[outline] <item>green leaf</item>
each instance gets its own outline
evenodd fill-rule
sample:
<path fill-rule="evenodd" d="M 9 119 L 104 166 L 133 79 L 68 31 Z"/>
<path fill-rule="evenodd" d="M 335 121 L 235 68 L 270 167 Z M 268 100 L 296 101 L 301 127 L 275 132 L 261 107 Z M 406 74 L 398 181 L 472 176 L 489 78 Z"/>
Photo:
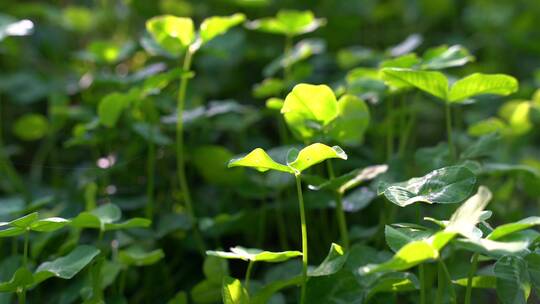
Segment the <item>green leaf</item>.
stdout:
<path fill-rule="evenodd" d="M 405 182 L 387 185 L 384 191 L 385 197 L 393 203 L 399 206 L 404 207 L 417 202 L 423 202 L 431 204 L 436 203 L 446 204 L 453 203 L 459 203 L 468 197 L 472 191 L 476 183 L 476 177 L 473 172 L 463 166 L 451 166 L 435 170 L 422 177 L 413 178 Z"/>
<path fill-rule="evenodd" d="M 164 253 L 162 249 L 158 249 L 151 251 L 145 251 L 139 247 L 131 247 L 127 249 L 119 251 L 118 256 L 119 261 L 124 264 L 128 266 L 144 266 L 151 265 L 156 263 L 164 257 Z"/>
<path fill-rule="evenodd" d="M 100 123 L 110 128 L 115 126 L 122 112 L 130 105 L 130 100 L 129 95 L 115 92 L 104 97 L 100 102 L 98 106 L 98 114 L 100 121 Z"/>
<path fill-rule="evenodd" d="M 364 135 L 368 127 L 370 120 L 370 113 L 367 104 L 361 99 L 353 95 L 344 95 L 337 101 L 338 112 L 337 117 L 333 120 L 329 126 L 329 131 L 328 132 L 331 137 L 338 142 L 347 145 L 352 145 L 359 144 L 363 141 Z"/>
<path fill-rule="evenodd" d="M 386 224 L 385 229 L 385 237 L 387 245 L 395 252 L 399 251 L 400 248 L 411 242 L 420 240 L 425 239 L 432 235 L 430 231 L 408 228 L 395 228 Z"/>
<path fill-rule="evenodd" d="M 474 276 L 472 279 L 472 285 L 470 285 L 474 288 L 491 289 L 496 289 L 496 284 L 497 278 L 494 276 Z M 456 284 L 460 286 L 466 287 L 468 284 L 468 278 L 460 278 L 462 279 L 453 280 L 453 283 Z"/>
<path fill-rule="evenodd" d="M 232 159 L 228 164 L 229 168 L 238 166 L 255 168 L 257 171 L 264 172 L 269 170 L 273 170 L 280 171 L 290 173 L 295 173 L 292 169 L 287 166 L 280 164 L 276 162 L 261 148 L 257 148 L 245 156 L 240 158 Z"/>
<path fill-rule="evenodd" d="M 32 213 L 24 216 L 9 222 L 9 225 L 15 227 L 26 229 L 30 227 L 31 224 L 38 220 L 38 216 L 39 218 L 37 211 Z"/>
<path fill-rule="evenodd" d="M 459 80 L 453 84 L 448 95 L 448 102 L 458 102 L 474 96 L 486 94 L 502 95 L 505 96 L 515 92 L 518 90 L 518 81 L 513 77 L 502 74 L 487 74 L 475 73 Z"/>
<path fill-rule="evenodd" d="M 527 266 L 531 282 L 537 294 L 540 290 L 540 255 L 538 252 L 534 252 L 525 256 L 524 258 L 527 263 Z"/>
<path fill-rule="evenodd" d="M 263 98 L 276 96 L 280 94 L 280 92 L 284 90 L 286 86 L 283 80 L 278 78 L 266 78 L 260 83 L 256 84 L 253 88 L 253 96 L 256 98 Z"/>
<path fill-rule="evenodd" d="M 247 291 L 241 284 L 240 280 L 229 277 L 225 277 L 223 281 L 222 293 L 223 303 L 226 304 L 249 304 L 250 300 L 249 301 L 249 296 Z"/>
<path fill-rule="evenodd" d="M 86 245 L 78 245 L 75 249 L 65 256 L 56 259 L 52 261 L 43 263 L 39 265 L 34 274 L 34 283 L 38 284 L 51 277 L 56 277 L 64 279 L 71 279 L 92 261 L 100 252 L 100 250 L 92 246 Z"/>
<path fill-rule="evenodd" d="M 16 292 L 32 284 L 34 280 L 31 272 L 25 267 L 21 267 L 16 271 L 10 281 L 0 283 L 0 292 Z"/>
<path fill-rule="evenodd" d="M 48 133 L 49 127 L 49 123 L 46 117 L 40 114 L 26 114 L 16 120 L 13 126 L 13 131 L 16 136 L 23 140 L 30 141 L 37 140 L 42 138 Z"/>
<path fill-rule="evenodd" d="M 483 186 L 480 186 L 476 194 L 463 203 L 452 215 L 444 231 L 449 232 L 458 233 L 469 238 L 477 238 L 475 231 L 476 230 L 476 226 L 481 220 L 483 213 L 483 211 L 491 199 L 492 195 L 488 188 Z"/>
<path fill-rule="evenodd" d="M 250 304 L 263 304 L 270 303 L 270 298 L 275 294 L 282 289 L 289 287 L 294 286 L 301 284 L 302 280 L 302 276 L 297 276 L 284 280 L 275 280 L 266 285 L 255 294 L 251 299 Z"/>
<path fill-rule="evenodd" d="M 416 276 L 411 273 L 406 273 L 396 272 L 394 273 L 386 273 L 381 276 L 377 278 L 376 283 L 370 287 L 369 292 L 367 298 L 371 298 L 375 295 L 379 293 L 384 293 L 389 292 L 393 293 L 406 292 L 416 290 L 420 288 L 419 282 Z"/>
<path fill-rule="evenodd" d="M 470 53 L 467 49 L 459 45 L 454 45 L 449 47 L 445 45 L 437 47 L 428 49 L 422 56 L 423 61 L 421 65 L 422 69 L 431 70 L 435 70 L 447 68 L 452 67 L 462 66 L 470 62 L 474 61 L 475 58 Z"/>
<path fill-rule="evenodd" d="M 150 19 L 146 22 L 146 28 L 152 37 L 159 45 L 161 47 L 173 55 L 178 55 L 182 53 L 186 47 L 193 43 L 195 36 L 194 24 L 191 18 L 183 17 L 178 17 L 170 15 L 164 15 L 162 16 L 157 16 Z"/>
<path fill-rule="evenodd" d="M 522 254 L 528 251 L 527 247 L 528 248 L 532 241 L 525 236 L 523 239 L 519 239 L 514 241 L 497 241 L 486 239 L 456 239 L 454 242 L 457 247 L 465 249 L 469 251 L 483 254 L 492 257 L 500 257 L 506 255 L 511 255 Z"/>
<path fill-rule="evenodd" d="M 286 97 L 281 112 L 284 116 L 286 122 L 294 135 L 300 139 L 309 139 L 315 135 L 318 130 L 320 130 L 334 120 L 338 114 L 338 106 L 336 98 L 332 89 L 325 85 L 298 84 L 293 89 Z"/>
<path fill-rule="evenodd" d="M 245 20 L 245 14 L 237 13 L 229 16 L 215 16 L 207 18 L 201 23 L 199 33 L 203 43 L 206 43 L 216 37 L 223 34 L 233 27 L 241 23 Z"/>
<path fill-rule="evenodd" d="M 367 274 L 385 271 L 402 271 L 413 267 L 426 261 L 437 259 L 439 256 L 439 251 L 426 240 L 420 240 L 411 242 L 402 247 L 391 259 L 381 264 L 372 264 L 361 267 L 357 270 L 361 274 Z"/>
<path fill-rule="evenodd" d="M 529 217 L 521 220 L 517 222 L 505 224 L 497 227 L 487 236 L 487 239 L 496 240 L 516 232 L 530 228 L 534 226 L 540 225 L 540 217 L 532 216 L 534 217 Z"/>
<path fill-rule="evenodd" d="M 120 230 L 124 229 L 141 228 L 146 228 L 150 226 L 151 224 L 151 220 L 143 218 L 141 218 L 135 217 L 137 218 L 132 218 L 120 223 L 106 223 L 104 226 L 104 231 Z"/>
<path fill-rule="evenodd" d="M 206 304 L 215 303 L 219 302 L 222 297 L 221 292 L 222 294 L 222 289 L 221 285 L 222 280 L 218 283 L 212 282 L 208 280 L 203 280 L 194 286 L 191 291 L 191 297 L 194 303 L 201 304 Z"/>
<path fill-rule="evenodd" d="M 530 279 L 527 270 L 527 265 L 524 259 L 518 256 L 504 256 L 495 263 L 494 270 L 495 276 L 497 277 L 496 288 L 497 294 L 502 304 L 526 304 L 531 290 Z"/>
<path fill-rule="evenodd" d="M 332 243 L 328 254 L 321 264 L 319 266 L 308 273 L 308 276 L 315 277 L 324 276 L 328 276 L 338 272 L 344 265 L 346 263 L 347 257 L 342 247 L 338 244 Z"/>
<path fill-rule="evenodd" d="M 487 119 L 476 122 L 470 125 L 466 132 L 470 135 L 478 137 L 492 133 L 501 132 L 506 128 L 506 124 L 502 120 L 498 118 L 493 117 Z"/>
<path fill-rule="evenodd" d="M 220 258 L 213 256 L 206 256 L 203 265 L 203 272 L 207 279 L 214 284 L 220 285 L 224 278 L 229 275 L 229 270 L 228 265 L 226 261 Z"/>
<path fill-rule="evenodd" d="M 325 160 L 333 158 L 337 158 L 345 160 L 347 159 L 346 153 L 338 146 L 329 147 L 329 146 L 319 143 L 315 143 L 308 146 L 299 151 L 296 159 L 288 164 L 295 172 L 300 173 L 306 169 Z"/>
<path fill-rule="evenodd" d="M 383 79 L 390 85 L 397 88 L 403 88 L 414 87 L 437 97 L 443 100 L 446 100 L 448 89 L 448 81 L 445 75 L 439 72 L 423 71 L 417 71 L 409 69 L 393 68 L 383 68 L 381 71 Z"/>
<path fill-rule="evenodd" d="M 227 163 L 233 156 L 231 152 L 224 147 L 212 145 L 205 145 L 195 149 L 193 155 L 193 162 L 204 179 L 210 183 L 221 185 L 230 186 L 241 183 L 244 176 L 244 170 L 227 170 Z"/>
<path fill-rule="evenodd" d="M 274 18 L 265 18 L 253 21 L 248 24 L 248 28 L 270 33 L 284 35 L 292 37 L 303 34 L 315 31 L 318 28 L 325 24 L 324 19 L 316 19 L 311 11 L 280 10 Z"/>
<path fill-rule="evenodd" d="M 33 231 L 44 232 L 51 232 L 59 229 L 65 226 L 70 223 L 70 221 L 66 219 L 58 217 L 50 217 L 52 218 L 47 218 L 35 221 L 30 225 L 30 229 Z"/>
<path fill-rule="evenodd" d="M 342 193 L 342 194 L 351 189 L 356 187 L 362 183 L 369 180 L 373 179 L 381 174 L 385 173 L 388 169 L 388 165 L 374 165 L 361 169 L 356 169 L 348 173 L 335 178 L 330 180 L 324 180 L 321 182 L 315 183 L 311 183 L 308 187 L 312 190 L 327 190 Z"/>
<path fill-rule="evenodd" d="M 246 248 L 238 246 L 230 248 L 230 252 L 218 251 L 206 251 L 206 255 L 214 256 L 227 259 L 240 259 L 245 261 L 262 262 L 269 262 L 271 263 L 282 262 L 302 255 L 302 253 L 298 251 L 291 251 L 275 252 L 265 251 L 258 249 Z"/>

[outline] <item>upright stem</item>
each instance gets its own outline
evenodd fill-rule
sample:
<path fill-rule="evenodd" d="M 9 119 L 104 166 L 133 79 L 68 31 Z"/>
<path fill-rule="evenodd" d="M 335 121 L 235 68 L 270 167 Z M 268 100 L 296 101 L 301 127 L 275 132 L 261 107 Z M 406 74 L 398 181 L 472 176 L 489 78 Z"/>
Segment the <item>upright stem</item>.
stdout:
<path fill-rule="evenodd" d="M 451 159 L 454 161 L 456 160 L 456 153 L 455 148 L 452 137 L 452 117 L 450 104 L 447 102 L 445 102 L 445 112 L 446 120 L 447 138 L 449 147 L 449 151 Z"/>
<path fill-rule="evenodd" d="M 183 114 L 185 105 L 186 93 L 189 77 L 188 73 L 191 67 L 191 63 L 193 54 L 188 48 L 185 55 L 182 69 L 182 73 L 178 95 L 177 104 L 177 113 L 176 136 L 176 147 L 177 171 L 180 187 L 186 206 L 189 216 L 193 219 L 195 218 L 193 208 L 191 197 L 187 182 L 185 171 L 185 160 L 183 148 L 184 148 L 183 125 Z"/>
<path fill-rule="evenodd" d="M 477 268 L 479 255 L 480 254 L 476 253 L 472 256 L 472 260 L 470 270 L 468 274 L 468 278 L 467 282 L 466 293 L 464 303 L 466 304 L 470 304 L 471 302 L 472 288 L 472 281 Z"/>
<path fill-rule="evenodd" d="M 29 238 L 29 231 L 26 231 L 24 235 L 24 239 L 23 264 L 24 267 L 27 267 L 28 261 L 28 256 Z"/>
<path fill-rule="evenodd" d="M 456 304 L 456 296 L 451 276 L 445 263 L 444 260 L 440 260 L 439 263 L 447 280 L 450 291 L 450 303 L 452 304 Z"/>
<path fill-rule="evenodd" d="M 182 67 L 182 73 L 178 95 L 177 104 L 176 144 L 177 171 L 180 187 L 188 214 L 195 224 L 193 230 L 195 239 L 199 246 L 199 250 L 203 253 L 206 251 L 204 242 L 199 232 L 190 192 L 187 182 L 185 170 L 184 143 L 183 128 L 184 130 L 183 119 L 183 115 L 185 104 L 187 87 L 190 76 L 187 74 L 190 70 L 194 52 L 189 46 L 184 57 L 184 61 Z"/>
<path fill-rule="evenodd" d="M 255 263 L 254 261 L 250 260 L 248 264 L 247 271 L 246 269 L 245 282 L 245 288 L 248 292 L 249 294 L 249 289 L 250 279 L 252 271 L 253 266 Z"/>
<path fill-rule="evenodd" d="M 338 191 L 336 194 L 336 215 L 340 232 L 341 238 L 346 251 L 349 247 L 349 239 L 346 218 L 345 213 L 343 209 L 343 203 L 342 199 L 344 194 Z M 332 162 L 330 159 L 327 161 L 327 165 L 330 179 L 334 179 L 335 177 Z"/>
<path fill-rule="evenodd" d="M 392 158 L 394 147 L 393 148 L 394 142 L 394 126 L 393 101 L 390 97 L 386 100 L 387 112 L 388 121 L 387 130 L 387 161 L 388 161 Z"/>
<path fill-rule="evenodd" d="M 291 71 L 291 67 L 288 63 L 287 60 L 292 50 L 293 39 L 292 36 L 287 35 L 285 39 L 284 54 L 284 61 L 284 79 L 285 83 L 290 79 Z"/>
<path fill-rule="evenodd" d="M 425 268 L 424 264 L 420 264 L 419 267 L 420 285 L 421 290 L 420 291 L 420 304 L 425 304 L 426 302 L 426 295 Z"/>
<path fill-rule="evenodd" d="M 307 229 L 305 211 L 301 185 L 301 179 L 299 174 L 295 176 L 296 179 L 297 191 L 299 206 L 300 217 L 301 223 L 302 245 L 302 255 L 303 253 L 302 259 L 303 265 L 302 274 L 301 297 L 300 304 L 305 304 L 306 287 L 307 279 L 308 257 L 308 244 Z"/>
<path fill-rule="evenodd" d="M 154 126 L 150 125 L 150 139 L 148 142 L 147 168 L 147 200 L 146 213 L 146 217 L 153 220 L 154 210 L 154 190 L 155 184 L 154 186 L 155 168 L 155 145 L 153 141 L 154 133 L 153 127 Z"/>

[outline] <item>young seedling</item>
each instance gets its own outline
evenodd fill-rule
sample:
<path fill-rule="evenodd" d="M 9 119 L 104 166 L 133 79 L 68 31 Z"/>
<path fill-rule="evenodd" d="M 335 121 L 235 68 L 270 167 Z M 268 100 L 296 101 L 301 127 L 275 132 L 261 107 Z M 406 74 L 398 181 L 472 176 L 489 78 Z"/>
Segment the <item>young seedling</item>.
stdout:
<path fill-rule="evenodd" d="M 242 158 L 234 159 L 229 162 L 228 167 L 238 167 L 236 166 L 250 167 L 262 172 L 273 170 L 289 173 L 295 176 L 300 215 L 302 240 L 302 250 L 303 264 L 301 294 L 301 304 L 305 303 L 308 260 L 308 250 L 307 227 L 305 210 L 301 184 L 301 173 L 312 166 L 328 159 L 334 158 L 347 159 L 345 152 L 339 146 L 330 147 L 320 143 L 316 143 L 306 147 L 299 151 L 296 149 L 291 149 L 288 154 L 286 165 L 275 162 L 263 149 L 257 148 Z"/>
<path fill-rule="evenodd" d="M 452 125 L 451 106 L 457 104 L 462 104 L 470 101 L 471 98 L 485 94 L 506 96 L 513 93 L 518 90 L 518 82 L 514 77 L 502 74 L 487 74 L 475 73 L 455 81 L 450 87 L 449 80 L 443 73 L 434 71 L 421 71 L 409 69 L 397 68 L 383 68 L 381 71 L 383 79 L 389 84 L 396 88 L 414 87 L 423 91 L 440 99 L 444 102 L 445 106 L 447 137 L 450 155 L 455 159 L 457 158 L 455 147 L 452 138 Z"/>
<path fill-rule="evenodd" d="M 283 262 L 288 260 L 302 255 L 302 253 L 298 251 L 293 251 L 275 252 L 265 251 L 258 249 L 245 248 L 237 246 L 230 248 L 230 252 L 220 251 L 207 251 L 206 254 L 212 256 L 216 256 L 221 258 L 230 259 L 238 259 L 243 260 L 248 262 L 248 266 L 246 271 L 244 283 L 245 287 L 249 294 L 249 288 L 251 275 L 253 267 L 256 262 L 263 262 L 276 263 Z"/>
<path fill-rule="evenodd" d="M 297 36 L 315 31 L 326 23 L 325 19 L 317 19 L 311 11 L 280 10 L 275 17 L 264 18 L 247 23 L 247 28 L 268 33 L 277 34 L 285 36 L 284 58 L 290 58 L 290 55 L 293 43 L 293 39 Z M 287 62 L 283 62 L 285 83 L 290 80 L 290 70 L 291 64 Z"/>
<path fill-rule="evenodd" d="M 349 238 L 347 224 L 345 214 L 343 207 L 343 198 L 346 192 L 356 187 L 366 181 L 370 180 L 387 171 L 388 167 L 387 165 L 373 165 L 375 166 L 370 166 L 363 169 L 357 169 L 338 177 L 331 176 L 329 180 L 315 184 L 310 184 L 309 188 L 313 190 L 324 190 L 333 193 L 336 198 L 336 214 L 342 241 L 346 251 L 349 247 Z"/>
<path fill-rule="evenodd" d="M 176 115 L 177 113 L 176 130 L 176 147 L 177 169 L 179 184 L 188 213 L 193 220 L 196 220 L 191 196 L 186 177 L 185 170 L 184 143 L 183 131 L 184 127 L 183 122 L 183 115 L 186 98 L 186 92 L 189 79 L 193 76 L 190 72 L 193 56 L 202 46 L 218 36 L 223 34 L 233 27 L 243 22 L 246 17 L 242 14 L 236 14 L 229 16 L 217 16 L 206 18 L 201 24 L 197 33 L 194 28 L 194 24 L 191 18 L 183 17 L 177 17 L 169 15 L 155 17 L 147 21 L 146 26 L 147 30 L 160 47 L 175 56 L 179 56 L 185 52 L 182 67 L 183 74 L 181 78 L 178 93 Z"/>

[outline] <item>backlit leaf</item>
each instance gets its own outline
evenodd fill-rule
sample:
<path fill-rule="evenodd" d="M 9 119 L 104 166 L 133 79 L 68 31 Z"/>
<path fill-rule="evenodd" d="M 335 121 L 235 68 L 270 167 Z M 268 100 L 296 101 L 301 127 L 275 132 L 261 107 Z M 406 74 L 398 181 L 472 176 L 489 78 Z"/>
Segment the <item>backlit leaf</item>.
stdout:
<path fill-rule="evenodd" d="M 293 89 L 286 97 L 281 112 L 284 116 L 286 122 L 293 133 L 300 139 L 309 139 L 317 132 L 334 120 L 338 114 L 338 106 L 336 98 L 333 91 L 328 86 L 324 85 L 298 84 Z"/>
<path fill-rule="evenodd" d="M 232 159 L 228 164 L 229 168 L 238 166 L 245 167 L 250 167 L 262 172 L 270 170 L 275 170 L 289 173 L 293 173 L 293 170 L 287 166 L 280 164 L 276 162 L 261 148 L 257 148 L 245 156 L 240 158 Z"/>
<path fill-rule="evenodd" d="M 393 68 L 385 68 L 381 70 L 383 79 L 388 83 L 394 87 L 399 88 L 415 87 L 441 99 L 446 100 L 448 89 L 448 81 L 445 75 L 439 72 L 423 71 L 418 71 L 409 69 Z"/>
<path fill-rule="evenodd" d="M 222 293 L 223 303 L 226 304 L 249 304 L 249 296 L 247 291 L 241 284 L 240 280 L 229 277 L 225 277 L 223 281 Z"/>
<path fill-rule="evenodd" d="M 315 143 L 304 148 L 300 150 L 295 160 L 288 164 L 294 171 L 299 173 L 310 167 L 323 161 L 329 159 L 334 158 L 338 158 L 346 160 L 347 156 L 345 152 L 338 146 L 329 147 L 329 146 L 319 143 Z"/>
<path fill-rule="evenodd" d="M 204 44 L 205 43 L 220 35 L 224 34 L 226 32 L 231 28 L 241 23 L 245 20 L 245 14 L 237 13 L 230 16 L 215 16 L 207 18 L 201 23 L 199 33 Z"/>
<path fill-rule="evenodd" d="M 515 92 L 518 90 L 518 81 L 513 77 L 502 74 L 488 74 L 474 73 L 455 82 L 449 92 L 448 97 L 448 102 L 457 102 L 462 101 L 468 98 L 480 95 L 487 94 L 501 95 L 505 96 Z"/>
<path fill-rule="evenodd" d="M 178 17 L 170 15 L 165 15 L 161 16 L 157 16 L 150 19 L 146 22 L 146 28 L 152 37 L 159 45 L 161 47 L 174 55 L 178 55 L 183 52 L 185 48 L 193 42 L 195 38 L 195 33 L 193 21 L 189 18 L 183 17 Z"/>
<path fill-rule="evenodd" d="M 212 256 L 216 256 L 221 258 L 230 259 L 240 259 L 245 261 L 264 262 L 269 262 L 273 263 L 285 261 L 289 259 L 297 257 L 302 255 L 302 253 L 298 251 L 290 251 L 276 252 L 264 251 L 259 249 L 245 248 L 237 246 L 230 248 L 230 252 L 218 251 L 207 251 L 206 254 Z"/>

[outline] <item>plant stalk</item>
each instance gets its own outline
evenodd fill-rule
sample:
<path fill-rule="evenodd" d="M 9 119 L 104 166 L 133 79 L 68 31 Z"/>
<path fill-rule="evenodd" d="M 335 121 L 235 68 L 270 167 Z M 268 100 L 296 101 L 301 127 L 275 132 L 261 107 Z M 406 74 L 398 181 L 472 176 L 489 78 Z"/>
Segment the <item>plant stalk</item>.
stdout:
<path fill-rule="evenodd" d="M 386 146 L 387 150 L 387 161 L 390 161 L 392 157 L 394 148 L 394 115 L 393 110 L 394 106 L 393 101 L 390 97 L 386 101 L 386 106 L 388 121 L 386 132 L 387 132 L 386 137 L 387 142 Z"/>
<path fill-rule="evenodd" d="M 479 255 L 480 254 L 476 253 L 472 256 L 472 260 L 470 269 L 468 275 L 466 291 L 464 303 L 467 304 L 471 304 L 472 286 L 472 281 L 477 268 Z"/>
<path fill-rule="evenodd" d="M 452 131 L 452 116 L 450 104 L 447 102 L 445 102 L 445 109 L 447 137 L 449 148 L 449 153 L 452 160 L 453 161 L 455 161 L 457 156 L 456 157 L 456 152 L 455 147 L 453 142 Z"/>
<path fill-rule="evenodd" d="M 154 186 L 155 172 L 155 145 L 153 141 L 154 133 L 153 127 L 154 126 L 150 125 L 150 139 L 148 142 L 147 167 L 147 187 L 146 191 L 147 195 L 146 216 L 149 219 L 153 219 L 155 206 L 154 205 L 154 192 L 155 184 Z"/>
<path fill-rule="evenodd" d="M 248 292 L 249 294 L 249 287 L 252 270 L 255 263 L 254 261 L 250 260 L 248 264 L 247 271 L 246 269 L 245 282 L 245 288 Z"/>
<path fill-rule="evenodd" d="M 305 304 L 306 287 L 307 279 L 308 257 L 308 241 L 306 219 L 304 202 L 302 192 L 300 175 L 295 175 L 296 181 L 298 199 L 301 224 L 302 244 L 302 259 L 303 265 L 302 272 L 302 276 L 301 295 L 300 304 Z"/>
<path fill-rule="evenodd" d="M 348 250 L 350 244 L 349 242 L 349 238 L 345 213 L 343 209 L 343 193 L 338 191 L 336 194 L 336 216 L 338 223 L 339 228 L 342 242 L 345 250 Z M 329 159 L 327 162 L 328 173 L 331 180 L 335 178 L 334 170 L 333 168 L 332 161 Z"/>
<path fill-rule="evenodd" d="M 420 264 L 419 267 L 420 285 L 420 304 L 426 304 L 426 291 L 425 266 L 424 264 Z"/>
<path fill-rule="evenodd" d="M 177 104 L 176 142 L 177 172 L 181 191 L 189 217 L 193 220 L 193 227 L 194 237 L 202 254 L 206 251 L 206 247 L 197 227 L 197 219 L 195 215 L 191 196 L 187 181 L 185 170 L 184 139 L 183 129 L 184 131 L 183 119 L 183 115 L 185 104 L 187 87 L 190 76 L 187 74 L 190 70 L 194 51 L 188 46 L 182 66 L 182 74 L 178 93 Z"/>

